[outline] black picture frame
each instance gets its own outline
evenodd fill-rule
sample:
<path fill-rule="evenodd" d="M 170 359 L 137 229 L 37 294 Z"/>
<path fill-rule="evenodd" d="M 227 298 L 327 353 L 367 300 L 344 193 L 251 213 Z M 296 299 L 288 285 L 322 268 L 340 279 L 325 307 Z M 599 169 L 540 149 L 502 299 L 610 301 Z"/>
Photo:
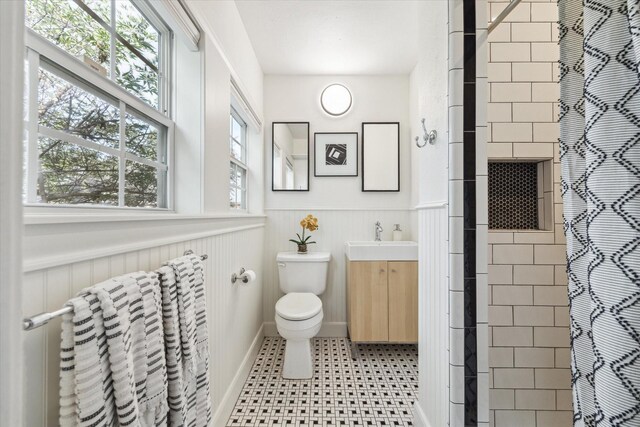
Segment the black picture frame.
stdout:
<path fill-rule="evenodd" d="M 362 138 L 361 167 L 362 182 L 361 192 L 400 192 L 400 154 L 400 122 L 362 122 L 361 138 Z M 366 127 L 372 125 L 395 125 L 397 128 L 396 136 L 397 154 L 397 185 L 396 189 L 365 189 L 366 171 L 365 165 L 366 153 Z"/>
<path fill-rule="evenodd" d="M 309 156 L 311 155 L 310 150 L 310 122 L 298 121 L 279 121 L 277 122 L 272 122 L 271 131 L 272 142 L 271 149 L 271 159 L 272 183 L 271 188 L 272 192 L 306 192 L 310 191 L 310 163 Z M 274 170 L 274 147 L 275 143 L 274 138 L 274 134 L 275 126 L 279 124 L 283 125 L 298 124 L 305 124 L 307 127 L 307 189 L 275 189 Z"/>
<path fill-rule="evenodd" d="M 359 153 L 359 143 L 358 132 L 315 132 L 314 135 L 314 177 L 357 177 L 359 173 L 359 161 L 358 157 Z M 318 135 L 344 135 L 355 136 L 355 174 L 318 174 L 318 163 L 319 159 L 317 153 Z"/>

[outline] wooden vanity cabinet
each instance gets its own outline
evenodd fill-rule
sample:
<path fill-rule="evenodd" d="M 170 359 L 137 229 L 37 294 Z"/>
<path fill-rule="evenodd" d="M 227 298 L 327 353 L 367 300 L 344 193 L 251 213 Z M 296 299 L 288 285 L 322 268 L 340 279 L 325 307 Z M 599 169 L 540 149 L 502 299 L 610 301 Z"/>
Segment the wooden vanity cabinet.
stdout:
<path fill-rule="evenodd" d="M 347 261 L 347 318 L 349 334 L 352 342 L 379 342 L 414 343 L 418 341 L 418 265 L 416 261 Z"/>

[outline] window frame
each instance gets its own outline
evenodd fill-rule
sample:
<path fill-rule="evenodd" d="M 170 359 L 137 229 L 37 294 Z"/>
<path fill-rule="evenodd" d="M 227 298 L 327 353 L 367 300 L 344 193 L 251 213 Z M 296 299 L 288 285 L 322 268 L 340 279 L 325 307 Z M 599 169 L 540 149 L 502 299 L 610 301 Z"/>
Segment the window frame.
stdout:
<path fill-rule="evenodd" d="M 234 169 L 234 164 L 236 169 L 238 168 L 244 170 L 244 187 L 236 185 L 232 187 L 231 182 L 229 185 L 229 194 L 232 188 L 239 190 L 244 193 L 244 197 L 242 198 L 243 204 L 241 207 L 233 207 L 229 203 L 229 209 L 235 211 L 248 212 L 248 198 L 249 192 L 248 183 L 249 167 L 247 166 L 248 162 L 248 148 L 247 143 L 248 123 L 240 115 L 232 105 L 230 108 L 229 134 L 230 164 L 230 170 Z M 239 141 L 233 137 L 233 128 L 231 124 L 231 118 L 241 125 L 241 141 Z M 242 160 L 236 159 L 232 153 L 234 142 L 240 144 L 242 151 Z"/>
<path fill-rule="evenodd" d="M 25 206 L 75 209 L 79 208 L 106 209 L 123 209 L 141 211 L 174 211 L 173 185 L 174 181 L 174 150 L 175 124 L 169 117 L 122 87 L 110 78 L 101 75 L 91 69 L 80 60 L 27 27 L 26 29 L 26 57 L 27 61 L 26 86 L 28 95 L 25 121 L 26 137 L 26 177 Z M 165 164 L 161 167 L 166 173 L 166 180 L 158 180 L 158 206 L 164 198 L 165 207 L 144 207 L 124 206 L 124 193 L 119 194 L 119 206 L 95 204 L 51 204 L 37 202 L 36 197 L 38 165 L 38 138 L 41 133 L 38 114 L 38 75 L 43 57 L 49 68 L 58 68 L 54 74 L 68 75 L 72 80 L 79 80 L 82 84 L 78 86 L 103 98 L 107 95 L 118 103 L 121 121 L 125 119 L 128 110 L 146 117 L 149 121 L 165 128 L 166 140 Z M 122 142 L 124 138 L 124 129 L 121 128 L 119 150 L 123 153 L 118 157 L 121 165 L 119 172 L 119 185 L 121 189 L 125 184 L 123 162 L 134 159 L 135 155 L 126 152 L 126 147 Z M 65 136 L 64 140 L 81 146 L 74 141 L 82 138 L 60 131 Z M 141 164 L 162 163 L 162 158 L 155 162 L 145 159 Z M 164 100 L 168 104 L 170 91 L 166 90 Z M 109 148 L 97 150 L 110 154 Z M 162 187 L 165 193 L 159 193 Z M 169 65 L 165 59 L 165 66 Z"/>

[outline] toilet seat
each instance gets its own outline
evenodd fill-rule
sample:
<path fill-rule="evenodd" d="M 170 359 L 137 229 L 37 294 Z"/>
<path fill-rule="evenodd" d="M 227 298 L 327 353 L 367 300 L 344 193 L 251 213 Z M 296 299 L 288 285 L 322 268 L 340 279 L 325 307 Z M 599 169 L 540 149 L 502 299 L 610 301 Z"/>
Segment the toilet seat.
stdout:
<path fill-rule="evenodd" d="M 278 300 L 275 307 L 277 315 L 283 319 L 291 321 L 301 321 L 313 318 L 315 316 L 322 311 L 322 301 L 314 293 L 288 293 Z"/>

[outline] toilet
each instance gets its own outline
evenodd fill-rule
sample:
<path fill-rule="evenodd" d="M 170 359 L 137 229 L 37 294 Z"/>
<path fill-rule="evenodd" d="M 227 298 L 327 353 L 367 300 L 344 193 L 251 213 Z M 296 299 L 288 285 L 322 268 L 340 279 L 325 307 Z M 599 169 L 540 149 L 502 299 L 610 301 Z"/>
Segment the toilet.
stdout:
<path fill-rule="evenodd" d="M 280 288 L 285 295 L 278 300 L 275 307 L 275 320 L 278 332 L 286 341 L 284 363 L 282 375 L 286 379 L 310 379 L 313 375 L 313 357 L 311 345 L 311 340 L 320 330 L 323 318 L 322 302 L 319 297 L 326 289 L 328 268 L 331 255 L 327 252 L 312 252 L 305 254 L 299 254 L 295 252 L 282 252 L 277 254 Z"/>

